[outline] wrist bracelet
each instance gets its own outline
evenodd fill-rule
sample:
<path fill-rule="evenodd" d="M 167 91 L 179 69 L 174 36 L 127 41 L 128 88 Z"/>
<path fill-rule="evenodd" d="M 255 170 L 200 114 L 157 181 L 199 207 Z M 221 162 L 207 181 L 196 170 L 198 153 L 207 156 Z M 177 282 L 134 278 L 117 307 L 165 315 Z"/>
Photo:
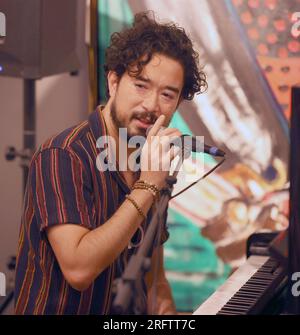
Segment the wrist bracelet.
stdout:
<path fill-rule="evenodd" d="M 144 184 L 156 190 L 156 192 L 160 192 L 159 191 L 158 187 L 154 184 L 145 180 L 139 180 L 135 182 L 137 183 L 135 184 Z"/>
<path fill-rule="evenodd" d="M 140 189 L 145 190 L 149 192 L 150 192 L 153 197 L 153 199 L 154 203 L 157 199 L 158 201 L 158 197 L 154 190 L 151 189 L 144 185 L 134 185 L 132 189 L 132 190 L 136 189 Z"/>
<path fill-rule="evenodd" d="M 150 191 L 153 195 L 155 200 L 158 200 L 159 198 L 160 192 L 156 185 L 155 185 L 144 180 L 139 180 L 134 184 L 133 189 L 145 189 Z"/>
<path fill-rule="evenodd" d="M 124 196 L 130 201 L 137 210 L 139 214 L 143 217 L 144 220 L 146 220 L 146 216 L 145 215 L 142 211 L 141 209 L 133 198 L 128 195 Z"/>

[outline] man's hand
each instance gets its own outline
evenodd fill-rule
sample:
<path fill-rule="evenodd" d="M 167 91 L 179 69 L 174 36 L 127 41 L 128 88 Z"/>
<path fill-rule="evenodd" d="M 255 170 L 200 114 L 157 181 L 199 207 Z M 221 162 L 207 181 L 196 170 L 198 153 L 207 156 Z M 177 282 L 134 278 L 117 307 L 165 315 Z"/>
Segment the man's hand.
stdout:
<path fill-rule="evenodd" d="M 165 120 L 165 116 L 161 115 L 157 120 L 149 132 L 145 143 L 142 150 L 141 159 L 141 172 L 140 179 L 150 181 L 156 185 L 160 189 L 165 186 L 165 178 L 169 175 L 169 171 L 171 166 L 171 162 L 180 151 L 180 147 L 176 146 L 171 146 L 172 141 L 179 138 L 182 134 L 178 129 L 170 128 L 161 129 Z"/>

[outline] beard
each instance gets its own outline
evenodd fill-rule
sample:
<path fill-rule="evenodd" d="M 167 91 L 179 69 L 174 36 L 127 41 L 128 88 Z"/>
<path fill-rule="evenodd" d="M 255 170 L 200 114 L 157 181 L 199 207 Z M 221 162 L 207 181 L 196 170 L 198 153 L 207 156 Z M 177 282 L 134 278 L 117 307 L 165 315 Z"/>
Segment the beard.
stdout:
<path fill-rule="evenodd" d="M 127 128 L 127 136 L 126 141 L 129 142 L 130 138 L 137 134 L 131 134 L 129 130 L 125 120 L 120 118 L 117 111 L 116 101 L 114 100 L 111 105 L 111 117 L 114 127 L 119 131 L 120 128 Z M 120 135 L 120 132 L 119 133 Z"/>
<path fill-rule="evenodd" d="M 114 100 L 111 105 L 111 118 L 114 125 L 116 129 L 123 128 L 127 127 L 126 126 L 124 121 L 119 118 L 117 114 L 117 110 L 115 100 Z"/>
<path fill-rule="evenodd" d="M 118 109 L 117 107 L 116 100 L 114 99 L 111 105 L 111 117 L 114 127 L 118 130 L 121 128 L 126 128 L 127 130 L 127 142 L 134 136 L 146 136 L 146 130 L 133 131 L 131 130 L 129 125 L 132 120 L 136 118 L 138 119 L 141 118 L 148 119 L 153 125 L 157 119 L 152 112 L 134 112 L 132 116 L 131 115 L 128 121 L 126 121 L 126 119 L 120 117 L 120 113 L 118 113 Z"/>

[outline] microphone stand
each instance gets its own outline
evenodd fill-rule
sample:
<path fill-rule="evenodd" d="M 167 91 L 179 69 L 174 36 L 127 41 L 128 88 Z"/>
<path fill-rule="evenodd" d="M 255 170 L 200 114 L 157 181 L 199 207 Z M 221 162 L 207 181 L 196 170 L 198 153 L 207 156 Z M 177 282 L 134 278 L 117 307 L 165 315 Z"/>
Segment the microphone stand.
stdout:
<path fill-rule="evenodd" d="M 138 315 L 147 314 L 147 311 L 143 310 L 139 307 L 135 305 L 134 297 L 137 297 L 139 285 L 146 272 L 150 269 L 151 263 L 151 258 L 150 251 L 157 233 L 162 223 L 161 219 L 167 209 L 168 203 L 171 197 L 173 188 L 177 181 L 178 168 L 179 164 L 178 164 L 173 174 L 168 176 L 166 180 L 167 187 L 162 190 L 162 194 L 147 230 L 143 241 L 136 254 L 131 256 L 130 260 L 122 276 L 117 283 L 117 292 L 112 306 L 113 314 L 126 314 L 124 315 L 134 314 Z"/>

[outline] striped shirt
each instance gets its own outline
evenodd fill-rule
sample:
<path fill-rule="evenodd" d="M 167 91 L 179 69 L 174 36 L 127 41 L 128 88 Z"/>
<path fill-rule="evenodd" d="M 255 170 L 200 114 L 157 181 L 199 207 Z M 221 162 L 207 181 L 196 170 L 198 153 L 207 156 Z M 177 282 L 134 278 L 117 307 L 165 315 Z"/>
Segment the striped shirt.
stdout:
<path fill-rule="evenodd" d="M 15 314 L 93 314 L 97 315 L 110 314 L 113 297 L 112 289 L 114 280 L 121 274 L 132 255 L 136 252 L 137 248 L 125 249 L 117 259 L 99 275 L 89 288 L 81 292 L 76 290 L 70 286 L 64 277 L 45 233 L 45 228 L 61 224 L 77 224 L 92 230 L 105 223 L 115 212 L 123 201 L 130 190 L 124 179 L 118 171 L 98 171 L 96 164 L 96 157 L 104 149 L 96 148 L 96 142 L 99 137 L 107 135 L 104 121 L 100 107 L 90 115 L 88 120 L 66 130 L 48 140 L 37 150 L 32 159 L 30 167 L 25 196 L 19 239 L 17 257 L 15 292 Z M 168 238 L 165 218 L 161 238 L 161 244 Z M 146 220 L 142 225 L 146 228 L 151 218 L 151 209 Z M 147 295 L 145 285 L 143 281 L 144 297 L 144 301 Z M 133 238 L 139 238 L 138 231 Z"/>

